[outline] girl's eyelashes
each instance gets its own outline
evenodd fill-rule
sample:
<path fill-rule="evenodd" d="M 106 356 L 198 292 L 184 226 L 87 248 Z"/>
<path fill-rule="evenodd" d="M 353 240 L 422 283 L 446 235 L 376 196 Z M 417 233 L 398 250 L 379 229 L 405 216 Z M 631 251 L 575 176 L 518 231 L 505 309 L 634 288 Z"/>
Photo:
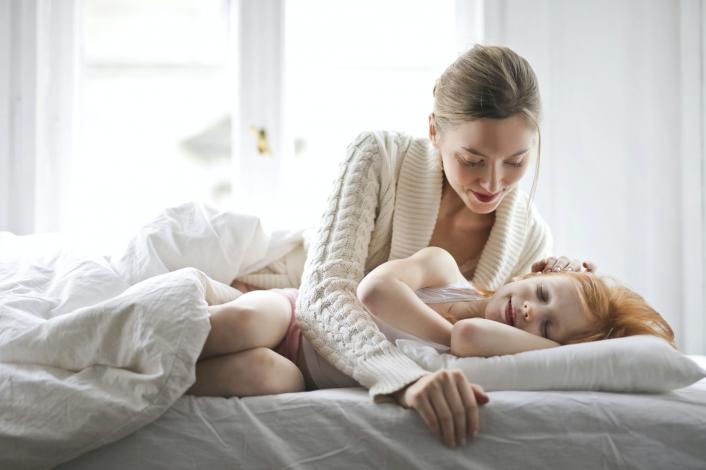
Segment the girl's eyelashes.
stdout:
<path fill-rule="evenodd" d="M 548 321 L 544 321 L 546 322 L 543 322 L 543 336 L 548 339 L 549 339 L 549 334 L 548 330 L 549 326 L 549 322 Z"/>
<path fill-rule="evenodd" d="M 545 289 L 543 284 L 539 283 L 537 286 L 537 292 L 536 294 L 538 299 L 543 302 L 548 302 L 548 294 Z"/>

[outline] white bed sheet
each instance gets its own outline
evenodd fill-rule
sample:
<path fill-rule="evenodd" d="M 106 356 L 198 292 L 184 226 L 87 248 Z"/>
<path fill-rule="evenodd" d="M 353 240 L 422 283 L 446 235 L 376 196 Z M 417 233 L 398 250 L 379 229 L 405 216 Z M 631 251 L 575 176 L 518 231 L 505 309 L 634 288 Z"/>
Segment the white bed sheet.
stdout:
<path fill-rule="evenodd" d="M 240 399 L 183 397 L 159 419 L 120 441 L 99 448 L 59 467 L 64 470 L 141 468 L 146 469 L 215 468 L 281 469 L 314 468 L 326 469 L 341 468 L 411 469 L 474 468 L 480 469 L 539 468 L 706 469 L 706 379 L 689 387 L 666 394 L 628 394 L 592 392 L 491 392 L 491 403 L 481 408 L 481 434 L 472 443 L 461 449 L 445 449 L 426 429 L 415 413 L 392 404 L 373 404 L 363 389 L 342 389 Z M 705 367 L 706 356 L 691 356 Z"/>

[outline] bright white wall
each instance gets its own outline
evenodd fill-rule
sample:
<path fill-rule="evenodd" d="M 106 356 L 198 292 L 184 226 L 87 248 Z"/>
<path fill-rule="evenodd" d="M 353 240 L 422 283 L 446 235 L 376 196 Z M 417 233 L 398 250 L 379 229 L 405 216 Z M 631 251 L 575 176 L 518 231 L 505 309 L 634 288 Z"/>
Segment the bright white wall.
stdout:
<path fill-rule="evenodd" d="M 484 36 L 485 42 L 508 45 L 529 59 L 539 76 L 544 103 L 543 162 L 536 203 L 554 231 L 556 253 L 593 259 L 604 273 L 613 275 L 644 295 L 675 328 L 680 343 L 687 352 L 706 353 L 704 229 L 704 137 L 706 126 L 704 117 L 706 29 L 706 6 L 702 0 L 604 0 L 586 1 L 538 0 L 455 0 L 456 22 L 448 21 L 459 44 Z M 75 65 L 78 0 L 0 0 L 0 229 L 24 233 L 57 229 L 65 218 L 59 212 L 67 185 L 61 173 L 67 170 L 71 154 L 71 107 Z M 367 31 L 368 44 L 406 45 L 404 53 L 417 59 L 425 45 L 435 44 L 433 58 L 445 63 L 450 49 L 429 41 L 442 34 L 432 28 L 447 21 L 424 17 L 427 24 L 414 30 L 410 40 L 388 40 L 387 17 L 395 5 L 370 3 L 380 26 Z M 323 140 L 318 124 L 325 115 L 328 128 L 343 129 L 330 118 L 344 113 L 309 108 L 310 118 L 296 114 L 299 104 L 283 114 L 294 137 L 309 137 L 292 126 L 293 121 L 317 123 L 308 142 L 311 155 Z M 264 171 L 274 174 L 294 168 L 319 168 L 324 160 L 305 162 L 294 157 L 256 166 L 240 166 L 241 173 Z M 433 84 L 434 75 L 420 93 L 398 86 L 390 91 L 378 90 L 388 103 L 408 103 L 407 96 L 424 97 Z M 362 113 L 364 125 L 356 121 L 353 132 L 375 128 L 401 128 L 386 124 L 385 113 Z M 329 177 L 308 178 L 311 193 L 329 194 Z M 326 165 L 333 167 L 344 151 L 337 143 L 324 156 Z M 252 178 L 242 201 L 247 207 L 254 206 L 257 178 Z M 235 116 L 234 126 L 265 125 L 253 116 Z M 281 194 L 302 195 L 294 172 L 290 187 L 283 181 Z M 382 83 L 380 72 L 350 86 L 359 92 L 369 83 Z M 258 109 L 261 96 L 235 105 L 240 111 Z M 349 41 L 351 58 L 364 52 L 361 42 Z M 270 11 L 264 3 L 247 0 L 260 14 Z M 244 93 L 262 83 L 254 72 Z M 347 116 L 352 116 L 351 107 L 362 104 L 348 96 Z M 267 106 L 279 120 L 282 103 Z M 406 113 L 424 124 L 426 112 Z M 266 202 L 277 210 L 285 206 L 271 203 L 274 197 L 268 193 Z M 244 126 L 236 146 L 250 136 Z M 323 22 L 320 37 L 334 25 Z M 281 19 L 281 9 L 266 14 Z M 302 88 L 289 91 L 291 97 L 302 93 Z M 314 108 L 317 102 L 304 99 L 305 105 Z M 281 63 L 269 66 L 282 74 Z M 325 53 L 319 63 L 331 64 Z M 288 215 L 295 220 L 299 215 L 292 209 Z M 435 3 L 435 13 L 445 10 Z M 367 14 L 360 4 L 358 14 Z"/>
<path fill-rule="evenodd" d="M 682 122 L 685 115 L 682 99 L 695 100 L 703 90 L 690 88 L 683 74 L 696 72 L 682 66 L 681 60 L 701 61 L 698 56 L 683 57 L 680 31 L 686 19 L 679 9 L 690 3 L 653 0 L 599 0 L 588 2 L 501 0 L 487 3 L 486 42 L 508 45 L 530 60 L 539 77 L 544 103 L 542 173 L 535 202 L 554 232 L 556 253 L 591 259 L 598 263 L 601 273 L 613 275 L 643 295 L 674 326 L 679 342 L 693 352 L 704 352 L 703 303 L 688 306 L 685 276 L 703 276 L 702 247 L 691 238 L 685 253 L 692 253 L 695 269 L 687 267 L 690 260 L 683 257 L 684 229 L 682 210 L 686 200 L 703 201 L 699 186 L 684 193 L 682 167 L 704 160 L 693 140 L 701 139 L 700 132 L 685 138 L 683 126 L 698 126 L 698 122 Z M 703 230 L 702 204 L 693 204 L 696 223 L 687 228 Z M 686 309 L 697 309 L 687 323 Z"/>

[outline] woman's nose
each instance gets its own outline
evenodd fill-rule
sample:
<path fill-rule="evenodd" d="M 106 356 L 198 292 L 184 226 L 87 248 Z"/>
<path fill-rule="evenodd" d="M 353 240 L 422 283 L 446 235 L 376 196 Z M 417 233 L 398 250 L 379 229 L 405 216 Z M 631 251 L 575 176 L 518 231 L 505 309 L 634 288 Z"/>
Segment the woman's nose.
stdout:
<path fill-rule="evenodd" d="M 488 165 L 481 182 L 481 186 L 488 192 L 492 194 L 495 194 L 500 186 L 500 180 L 502 176 L 502 170 L 497 169 L 495 165 Z"/>

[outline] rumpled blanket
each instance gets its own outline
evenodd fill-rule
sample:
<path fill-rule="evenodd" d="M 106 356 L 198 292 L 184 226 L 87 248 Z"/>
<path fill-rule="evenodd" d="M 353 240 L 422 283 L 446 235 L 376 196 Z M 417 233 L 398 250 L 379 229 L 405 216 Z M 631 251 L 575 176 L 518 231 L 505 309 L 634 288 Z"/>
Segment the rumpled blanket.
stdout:
<path fill-rule="evenodd" d="M 32 252 L 36 237 L 0 233 L 0 468 L 48 468 L 127 435 L 161 416 L 194 382 L 196 362 L 209 331 L 208 304 L 226 302 L 240 293 L 226 285 L 235 277 L 255 271 L 284 256 L 303 242 L 301 231 L 265 233 L 257 217 L 224 212 L 199 204 L 187 204 L 167 210 L 140 230 L 124 251 L 116 256 L 87 257 L 60 249 L 43 254 Z"/>

